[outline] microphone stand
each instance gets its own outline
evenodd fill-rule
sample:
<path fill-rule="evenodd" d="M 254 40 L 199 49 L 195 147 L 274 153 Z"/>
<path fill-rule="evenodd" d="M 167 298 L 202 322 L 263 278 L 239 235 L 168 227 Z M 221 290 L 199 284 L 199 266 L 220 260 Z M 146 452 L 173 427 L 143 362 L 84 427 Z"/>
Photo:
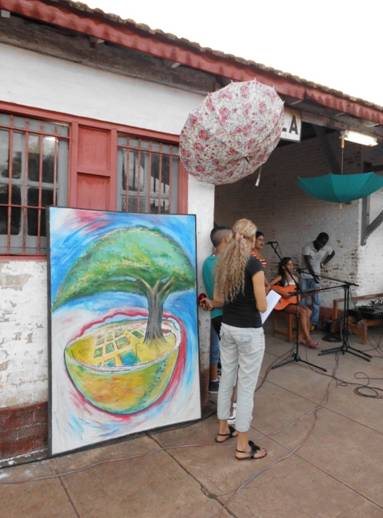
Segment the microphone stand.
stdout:
<path fill-rule="evenodd" d="M 296 328 L 295 345 L 294 350 L 290 358 L 272 366 L 272 370 L 278 368 L 293 362 L 296 363 L 300 362 L 310 366 L 318 369 L 324 372 L 327 372 L 327 369 L 303 359 L 300 355 L 299 333 L 300 329 L 300 320 L 298 308 L 298 303 L 295 318 L 296 316 Z M 295 285 L 298 299 L 302 292 L 296 279 L 290 272 L 287 272 L 293 281 Z M 281 261 L 281 255 L 277 251 L 278 242 L 274 243 L 270 242 L 269 244 L 272 248 L 274 252 Z"/>
<path fill-rule="evenodd" d="M 265 244 L 268 244 L 270 246 L 279 259 L 280 261 L 282 258 L 281 253 L 281 249 L 280 249 L 278 241 L 270 241 Z M 279 247 L 279 251 L 278 249 Z"/>
<path fill-rule="evenodd" d="M 326 349 L 322 350 L 318 355 L 323 355 L 335 353 L 340 352 L 344 355 L 345 353 L 349 353 L 368 362 L 371 361 L 372 356 L 369 354 L 359 349 L 352 347 L 350 343 L 349 318 L 350 300 L 350 286 L 356 286 L 356 284 L 345 281 L 340 281 L 344 290 L 344 298 L 343 311 L 341 332 L 341 338 L 342 344 L 339 346 Z"/>
<path fill-rule="evenodd" d="M 350 294 L 351 286 L 357 287 L 359 285 L 348 281 L 320 275 L 319 278 L 334 281 L 340 283 L 339 288 L 343 288 L 344 294 L 342 324 L 340 332 L 342 344 L 339 346 L 325 349 L 319 352 L 318 356 L 340 352 L 344 355 L 347 352 L 366 361 L 370 361 L 372 357 L 371 355 L 351 346 L 350 341 L 349 321 L 348 321 L 350 305 Z"/>

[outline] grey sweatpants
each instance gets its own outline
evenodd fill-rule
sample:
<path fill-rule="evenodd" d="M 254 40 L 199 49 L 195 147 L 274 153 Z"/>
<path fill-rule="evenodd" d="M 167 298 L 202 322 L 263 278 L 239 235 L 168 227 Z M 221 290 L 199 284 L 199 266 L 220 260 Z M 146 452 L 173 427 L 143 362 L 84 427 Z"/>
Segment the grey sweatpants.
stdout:
<path fill-rule="evenodd" d="M 254 394 L 264 354 L 265 344 L 264 333 L 263 328 L 242 328 L 230 326 L 222 323 L 220 349 L 222 370 L 219 388 L 217 409 L 218 419 L 223 420 L 227 420 L 230 415 L 232 394 L 238 372 L 237 399 L 236 430 L 240 432 L 245 432 L 249 431 L 253 410 Z"/>

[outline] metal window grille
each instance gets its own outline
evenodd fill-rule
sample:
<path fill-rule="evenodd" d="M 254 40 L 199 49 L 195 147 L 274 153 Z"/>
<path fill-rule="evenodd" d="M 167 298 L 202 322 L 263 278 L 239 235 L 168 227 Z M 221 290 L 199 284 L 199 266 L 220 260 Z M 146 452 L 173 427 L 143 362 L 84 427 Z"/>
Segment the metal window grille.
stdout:
<path fill-rule="evenodd" d="M 119 188 L 118 193 L 118 210 L 139 213 L 154 213 L 169 214 L 178 212 L 178 180 L 179 168 L 178 147 L 153 141 L 136 139 L 125 136 L 118 136 L 118 175 L 117 179 Z"/>
<path fill-rule="evenodd" d="M 67 125 L 26 118 L 0 113 L 0 254 L 43 254 L 46 250 L 46 230 L 45 207 L 49 205 L 66 205 L 68 158 L 68 145 L 69 129 Z"/>

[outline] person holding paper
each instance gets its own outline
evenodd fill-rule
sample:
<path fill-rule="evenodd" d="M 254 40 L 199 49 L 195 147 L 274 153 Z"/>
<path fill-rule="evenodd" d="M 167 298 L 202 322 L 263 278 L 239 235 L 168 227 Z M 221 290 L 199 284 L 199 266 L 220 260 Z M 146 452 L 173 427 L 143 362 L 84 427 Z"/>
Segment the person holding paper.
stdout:
<path fill-rule="evenodd" d="M 222 371 L 218 394 L 217 412 L 218 416 L 218 432 L 215 439 L 217 443 L 223 443 L 236 436 L 236 449 L 235 456 L 236 460 L 260 459 L 267 455 L 267 451 L 250 441 L 248 434 L 252 419 L 254 394 L 264 354 L 265 344 L 261 315 L 267 308 L 264 275 L 261 263 L 250 254 L 254 247 L 257 228 L 253 222 L 247 219 L 240 219 L 233 226 L 234 239 L 228 244 L 217 264 L 213 305 L 223 306 L 223 321 L 221 331 L 221 359 Z M 237 412 L 235 429 L 229 425 L 232 389 L 238 374 L 237 395 Z"/>
<path fill-rule="evenodd" d="M 276 311 L 283 311 L 294 314 L 298 312 L 299 318 L 299 332 L 300 330 L 299 342 L 303 345 L 309 348 L 316 349 L 319 347 L 319 343 L 312 338 L 310 333 L 311 321 L 311 310 L 306 306 L 301 305 L 296 292 L 299 287 L 298 278 L 295 274 L 293 260 L 289 257 L 284 257 L 280 262 L 278 268 L 278 274 L 271 282 L 271 289 L 280 294 L 282 298 L 275 308 Z"/>

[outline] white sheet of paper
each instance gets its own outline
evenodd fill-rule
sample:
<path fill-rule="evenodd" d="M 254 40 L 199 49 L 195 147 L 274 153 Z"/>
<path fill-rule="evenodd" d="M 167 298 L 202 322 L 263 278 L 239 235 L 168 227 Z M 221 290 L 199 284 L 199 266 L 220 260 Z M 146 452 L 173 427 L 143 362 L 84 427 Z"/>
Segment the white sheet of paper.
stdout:
<path fill-rule="evenodd" d="M 281 297 L 278 293 L 272 290 L 271 289 L 267 295 L 267 309 L 265 312 L 261 313 L 262 323 L 262 324 L 265 322 L 272 311 L 277 304 Z"/>

